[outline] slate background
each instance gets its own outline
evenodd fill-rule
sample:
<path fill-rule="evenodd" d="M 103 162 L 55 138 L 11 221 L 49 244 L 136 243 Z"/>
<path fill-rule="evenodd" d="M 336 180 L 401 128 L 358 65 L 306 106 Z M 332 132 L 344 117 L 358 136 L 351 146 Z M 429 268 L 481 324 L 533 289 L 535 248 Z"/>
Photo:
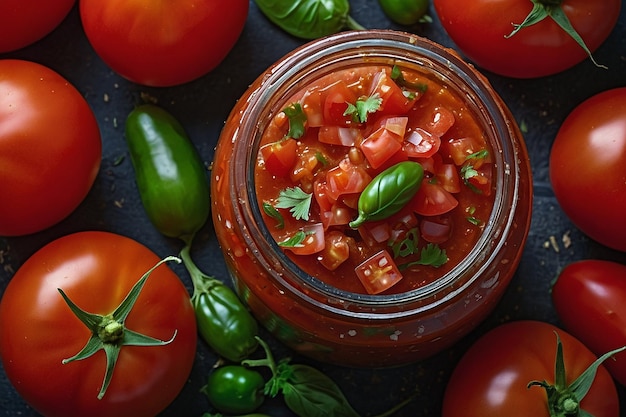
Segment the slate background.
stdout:
<path fill-rule="evenodd" d="M 107 230 L 131 237 L 145 244 L 161 256 L 178 253 L 179 241 L 164 238 L 150 224 L 141 206 L 123 136 L 123 123 L 128 113 L 147 96 L 154 98 L 182 122 L 207 164 L 212 160 L 214 146 L 230 109 L 252 81 L 268 66 L 303 42 L 284 33 L 268 21 L 251 1 L 249 16 L 241 38 L 224 62 L 210 74 L 185 85 L 168 88 L 150 88 L 130 83 L 113 72 L 97 57 L 83 34 L 76 6 L 56 31 L 34 45 L 12 53 L 0 54 L 0 58 L 22 58 L 42 63 L 57 71 L 77 87 L 92 107 L 100 125 L 103 141 L 103 156 L 101 170 L 93 188 L 82 205 L 65 221 L 43 232 L 24 237 L 0 239 L 0 292 L 4 290 L 13 273 L 35 251 L 55 238 L 81 230 Z M 551 189 L 548 176 L 549 151 L 559 125 L 576 104 L 601 91 L 626 85 L 626 8 L 623 8 L 617 25 L 611 36 L 594 54 L 596 60 L 608 66 L 608 70 L 598 69 L 588 60 L 558 75 L 532 80 L 509 79 L 483 71 L 511 109 L 518 122 L 525 127 L 525 137 L 532 164 L 535 188 L 533 222 L 520 266 L 507 292 L 495 311 L 481 326 L 452 348 L 422 362 L 394 369 L 378 370 L 351 369 L 323 364 L 295 355 L 294 362 L 308 363 L 324 371 L 338 383 L 358 411 L 364 416 L 379 414 L 416 391 L 419 397 L 396 415 L 430 417 L 439 416 L 445 384 L 455 364 L 462 354 L 477 337 L 502 322 L 520 319 L 537 319 L 559 324 L 549 298 L 550 284 L 561 268 L 573 260 L 588 258 L 609 259 L 626 263 L 626 254 L 610 250 L 590 240 L 575 228 L 559 208 Z M 204 396 L 198 393 L 217 358 L 200 341 L 195 366 L 183 391 L 162 416 L 198 416 L 211 409 Z M 443 30 L 432 8 L 429 13 L 435 22 L 407 28 L 394 25 L 383 13 L 375 0 L 351 0 L 351 15 L 364 26 L 372 28 L 391 28 L 411 31 L 447 46 L 455 47 Z M 227 278 L 225 267 L 211 224 L 207 224 L 196 239 L 194 256 L 200 268 L 221 278 Z M 18 395 L 0 370 L 0 416 L 38 416 Z M 293 416 L 279 398 L 267 401 L 260 411 L 279 417 Z M 263 332 L 278 358 L 294 354 Z M 176 269 L 190 290 L 191 284 L 183 269 Z M 572 240 L 567 248 L 562 241 L 564 236 Z M 558 250 L 548 242 L 552 236 L 558 245 Z M 625 389 L 620 387 L 620 396 L 626 401 Z"/>

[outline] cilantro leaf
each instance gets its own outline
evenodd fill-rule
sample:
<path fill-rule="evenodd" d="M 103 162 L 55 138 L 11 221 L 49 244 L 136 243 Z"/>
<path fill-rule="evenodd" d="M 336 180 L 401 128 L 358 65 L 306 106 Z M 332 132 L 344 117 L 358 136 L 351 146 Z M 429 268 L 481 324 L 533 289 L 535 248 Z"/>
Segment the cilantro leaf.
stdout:
<path fill-rule="evenodd" d="M 284 247 L 300 247 L 304 246 L 303 243 L 306 237 L 307 236 L 305 232 L 301 230 L 298 230 L 294 235 L 287 239 L 283 241 L 278 243 L 279 246 Z"/>
<path fill-rule="evenodd" d="M 427 84 L 424 83 L 412 82 L 407 81 L 404 77 L 402 71 L 400 67 L 396 65 L 393 65 L 391 73 L 391 78 L 398 86 L 403 87 L 407 87 L 412 89 L 423 93 L 427 91 Z"/>
<path fill-rule="evenodd" d="M 348 106 L 342 115 L 346 116 L 351 116 L 355 122 L 363 123 L 367 122 L 368 114 L 373 113 L 379 110 L 382 104 L 382 99 L 378 93 L 376 93 L 371 96 L 364 98 L 362 97 L 358 99 L 355 104 L 347 103 Z"/>
<path fill-rule="evenodd" d="M 297 139 L 303 136 L 305 131 L 304 125 L 307 120 L 306 114 L 304 112 L 300 104 L 301 103 L 293 103 L 282 110 L 282 111 L 287 117 L 289 121 L 289 129 L 288 136 L 292 138 Z"/>
<path fill-rule="evenodd" d="M 445 264 L 448 260 L 448 258 L 445 250 L 441 249 L 438 245 L 432 243 L 428 243 L 421 251 L 419 260 L 403 264 L 398 266 L 400 270 L 404 270 L 412 266 L 416 265 L 420 265 L 431 266 L 437 268 Z"/>
<path fill-rule="evenodd" d="M 298 220 L 302 219 L 306 221 L 309 220 L 309 212 L 312 200 L 312 193 L 306 193 L 299 187 L 294 187 L 292 188 L 287 188 L 281 191 L 277 200 L 276 208 L 290 209 L 290 211 L 295 219 Z"/>
<path fill-rule="evenodd" d="M 284 228 L 284 219 L 280 212 L 273 206 L 269 203 L 267 202 L 263 202 L 263 211 L 270 217 L 274 219 L 277 223 L 275 227 L 278 229 L 280 229 Z"/>

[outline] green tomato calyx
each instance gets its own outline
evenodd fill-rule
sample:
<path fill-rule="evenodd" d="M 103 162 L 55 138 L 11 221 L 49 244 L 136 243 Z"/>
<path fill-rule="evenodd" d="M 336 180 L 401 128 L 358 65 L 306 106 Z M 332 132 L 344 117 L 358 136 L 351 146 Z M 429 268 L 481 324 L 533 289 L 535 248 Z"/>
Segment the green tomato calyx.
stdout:
<path fill-rule="evenodd" d="M 125 298 L 113 312 L 107 315 L 102 315 L 86 312 L 79 307 L 59 288 L 58 290 L 70 309 L 76 316 L 92 333 L 84 347 L 76 355 L 62 360 L 63 364 L 88 358 L 100 350 L 104 350 L 106 357 L 106 370 L 102 385 L 98 395 L 98 400 L 103 398 L 110 383 L 120 351 L 123 345 L 144 346 L 162 346 L 171 343 L 175 338 L 177 331 L 175 330 L 171 339 L 167 341 L 156 339 L 133 331 L 125 327 L 125 320 L 135 304 L 147 279 L 154 270 L 162 264 L 169 261 L 182 262 L 177 257 L 167 257 L 159 262 L 145 273 L 141 278 L 131 289 Z"/>
<path fill-rule="evenodd" d="M 589 413 L 585 411 L 580 407 L 580 403 L 588 392 L 593 383 L 598 368 L 605 360 L 622 351 L 626 350 L 626 346 L 611 351 L 601 356 L 595 361 L 580 375 L 570 384 L 567 384 L 562 345 L 559 335 L 556 333 L 557 343 L 557 348 L 555 362 L 555 367 L 554 384 L 551 384 L 546 381 L 532 381 L 527 384 L 528 388 L 535 386 L 540 386 L 546 390 L 548 406 L 550 417 L 592 417 Z"/>
<path fill-rule="evenodd" d="M 607 69 L 607 67 L 596 62 L 591 52 L 580 35 L 576 31 L 573 27 L 569 19 L 561 7 L 562 0 L 530 0 L 533 4 L 533 8 L 522 23 L 519 24 L 513 23 L 514 29 L 510 34 L 505 36 L 507 38 L 514 36 L 519 30 L 533 25 L 541 21 L 547 17 L 549 17 L 571 37 L 587 54 L 596 67 Z"/>

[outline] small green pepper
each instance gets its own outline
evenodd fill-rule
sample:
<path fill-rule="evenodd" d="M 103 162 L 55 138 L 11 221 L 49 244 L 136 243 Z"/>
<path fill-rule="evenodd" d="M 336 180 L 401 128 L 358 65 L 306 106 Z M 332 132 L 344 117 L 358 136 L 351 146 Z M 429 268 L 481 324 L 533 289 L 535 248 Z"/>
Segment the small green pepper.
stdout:
<path fill-rule="evenodd" d="M 181 239 L 185 244 L 180 254 L 184 264 L 191 277 L 194 289 L 191 299 L 194 309 L 200 334 L 216 353 L 232 361 L 241 361 L 257 347 L 256 335 L 259 325 L 232 289 L 219 280 L 201 272 L 191 258 L 191 247 L 194 236 L 207 220 L 210 212 L 210 195 L 206 171 L 200 158 L 179 122 L 169 113 L 157 106 L 147 104 L 138 107 L 129 114 L 126 124 L 126 137 L 136 175 L 136 180 L 144 207 L 153 224 L 164 235 Z"/>
<path fill-rule="evenodd" d="M 202 388 L 202 392 L 208 397 L 209 401 L 219 412 L 231 414 L 248 413 L 255 411 L 263 403 L 265 398 L 264 393 L 265 380 L 259 372 L 244 366 L 238 365 L 226 365 L 215 369 L 210 373 L 206 385 Z"/>
<path fill-rule="evenodd" d="M 254 0 L 258 7 L 269 20 L 291 35 L 305 39 L 315 39 L 336 33 L 345 28 L 360 30 L 364 28 L 349 16 L 349 0 Z"/>
<path fill-rule="evenodd" d="M 189 245 L 181 250 L 181 257 L 191 276 L 194 286 L 194 291 L 191 300 L 195 310 L 198 327 L 200 334 L 216 353 L 234 362 L 238 362 L 244 359 L 257 348 L 258 344 L 256 337 L 258 333 L 258 323 L 242 303 L 234 291 L 222 282 L 201 272 L 192 261 L 189 252 Z"/>
<path fill-rule="evenodd" d="M 396 164 L 377 175 L 366 187 L 359 196 L 358 205 L 358 217 L 348 225 L 352 228 L 356 228 L 366 221 L 381 220 L 387 218 L 401 210 L 415 195 L 420 188 L 423 178 L 423 168 L 419 163 L 411 161 L 405 161 Z"/>
<path fill-rule="evenodd" d="M 416 24 L 424 19 L 429 6 L 429 0 L 379 0 L 380 5 L 385 14 L 393 21 L 399 24 L 408 26 Z"/>
<path fill-rule="evenodd" d="M 206 170 L 195 148 L 180 124 L 170 113 L 155 105 L 145 104 L 134 109 L 127 118 L 125 127 L 126 139 L 135 173 L 136 181 L 142 202 L 148 216 L 156 228 L 165 236 L 179 238 L 185 241 L 191 240 L 193 236 L 207 221 L 210 211 L 210 195 Z"/>

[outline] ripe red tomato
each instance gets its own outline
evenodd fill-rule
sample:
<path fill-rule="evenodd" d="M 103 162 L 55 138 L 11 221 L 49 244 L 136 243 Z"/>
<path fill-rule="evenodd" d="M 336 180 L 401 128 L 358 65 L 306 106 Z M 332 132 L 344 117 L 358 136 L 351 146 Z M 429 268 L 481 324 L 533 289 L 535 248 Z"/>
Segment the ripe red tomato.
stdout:
<path fill-rule="evenodd" d="M 600 93 L 579 104 L 566 118 L 558 132 L 551 150 L 549 165 L 550 178 L 555 195 L 564 212 L 580 230 L 596 241 L 617 250 L 626 251 L 626 222 L 623 217 L 626 210 L 626 132 L 626 88 L 617 88 Z"/>
<path fill-rule="evenodd" d="M 220 0 L 179 0 L 175 1 L 125 0 L 79 0 L 79 6 L 82 23 L 87 37 L 96 52 L 108 66 L 125 78 L 140 84 L 152 86 L 169 86 L 181 84 L 196 79 L 214 69 L 227 55 L 237 41 L 247 18 L 249 0 L 231 0 L 227 4 Z"/>
<path fill-rule="evenodd" d="M 599 260 L 584 260 L 569 264 L 561 271 L 552 291 L 552 297 L 555 308 L 566 329 L 598 355 L 626 345 L 626 306 L 623 302 L 626 298 L 626 266 L 614 262 Z M 611 374 L 622 384 L 626 385 L 626 355 L 622 353 L 617 353 L 614 360 L 605 361 L 605 365 Z"/>
<path fill-rule="evenodd" d="M 596 356 L 578 340 L 566 332 L 548 323 L 536 321 L 518 321 L 500 325 L 483 336 L 467 351 L 455 368 L 445 391 L 442 413 L 442 417 L 549 417 L 546 389 L 536 386 L 526 387 L 530 381 L 545 381 L 554 385 L 557 332 L 562 342 L 567 385 L 571 384 L 588 366 L 596 360 Z M 601 365 L 588 392 L 579 403 L 580 407 L 595 417 L 619 417 L 619 401 L 613 380 L 605 368 Z"/>
<path fill-rule="evenodd" d="M 58 26 L 67 15 L 73 6 L 76 0 L 31 0 L 27 1 L 19 0 L 2 0 L 0 4 L 0 29 L 2 36 L 0 36 L 0 53 L 16 50 L 29 45 L 43 38 Z"/>
<path fill-rule="evenodd" d="M 37 232 L 53 225 L 65 218 L 82 202 L 93 184 L 99 170 L 101 158 L 101 141 L 99 128 L 93 112 L 81 94 L 64 78 L 49 68 L 29 61 L 0 59 L 0 195 L 5 196 L 0 207 L 0 236 L 22 235 Z"/>
<path fill-rule="evenodd" d="M 571 67 L 587 58 L 587 52 L 549 17 L 533 25 L 522 29 L 511 37 L 507 37 L 514 29 L 513 24 L 521 24 L 533 8 L 532 0 L 477 0 L 469 2 L 465 0 L 434 0 L 433 4 L 443 27 L 461 51 L 472 61 L 480 67 L 501 75 L 518 78 L 532 78 L 555 74 Z M 616 24 L 619 15 L 621 4 L 620 0 L 591 1 L 587 0 L 562 0 L 560 6 L 576 31 L 584 41 L 591 52 L 595 51 L 609 35 Z M 555 2 L 537 1 L 549 5 Z"/>
<path fill-rule="evenodd" d="M 105 356 L 101 350 L 87 359 L 62 364 L 62 360 L 71 357 L 80 351 L 92 333 L 72 312 L 57 289 L 62 289 L 73 302 L 87 312 L 105 315 L 113 312 L 132 287 L 159 259 L 152 251 L 132 239 L 106 232 L 80 232 L 60 238 L 43 247 L 28 259 L 11 279 L 0 303 L 0 356 L 8 378 L 25 400 L 38 412 L 49 417 L 119 416 L 136 417 L 157 415 L 176 397 L 186 382 L 194 361 L 197 338 L 195 316 L 187 290 L 175 273 L 165 265 L 161 265 L 150 275 L 124 324 L 127 329 L 166 341 L 174 337 L 170 344 L 159 346 L 122 346 L 110 384 L 102 399 L 97 398 L 105 373 Z"/>

